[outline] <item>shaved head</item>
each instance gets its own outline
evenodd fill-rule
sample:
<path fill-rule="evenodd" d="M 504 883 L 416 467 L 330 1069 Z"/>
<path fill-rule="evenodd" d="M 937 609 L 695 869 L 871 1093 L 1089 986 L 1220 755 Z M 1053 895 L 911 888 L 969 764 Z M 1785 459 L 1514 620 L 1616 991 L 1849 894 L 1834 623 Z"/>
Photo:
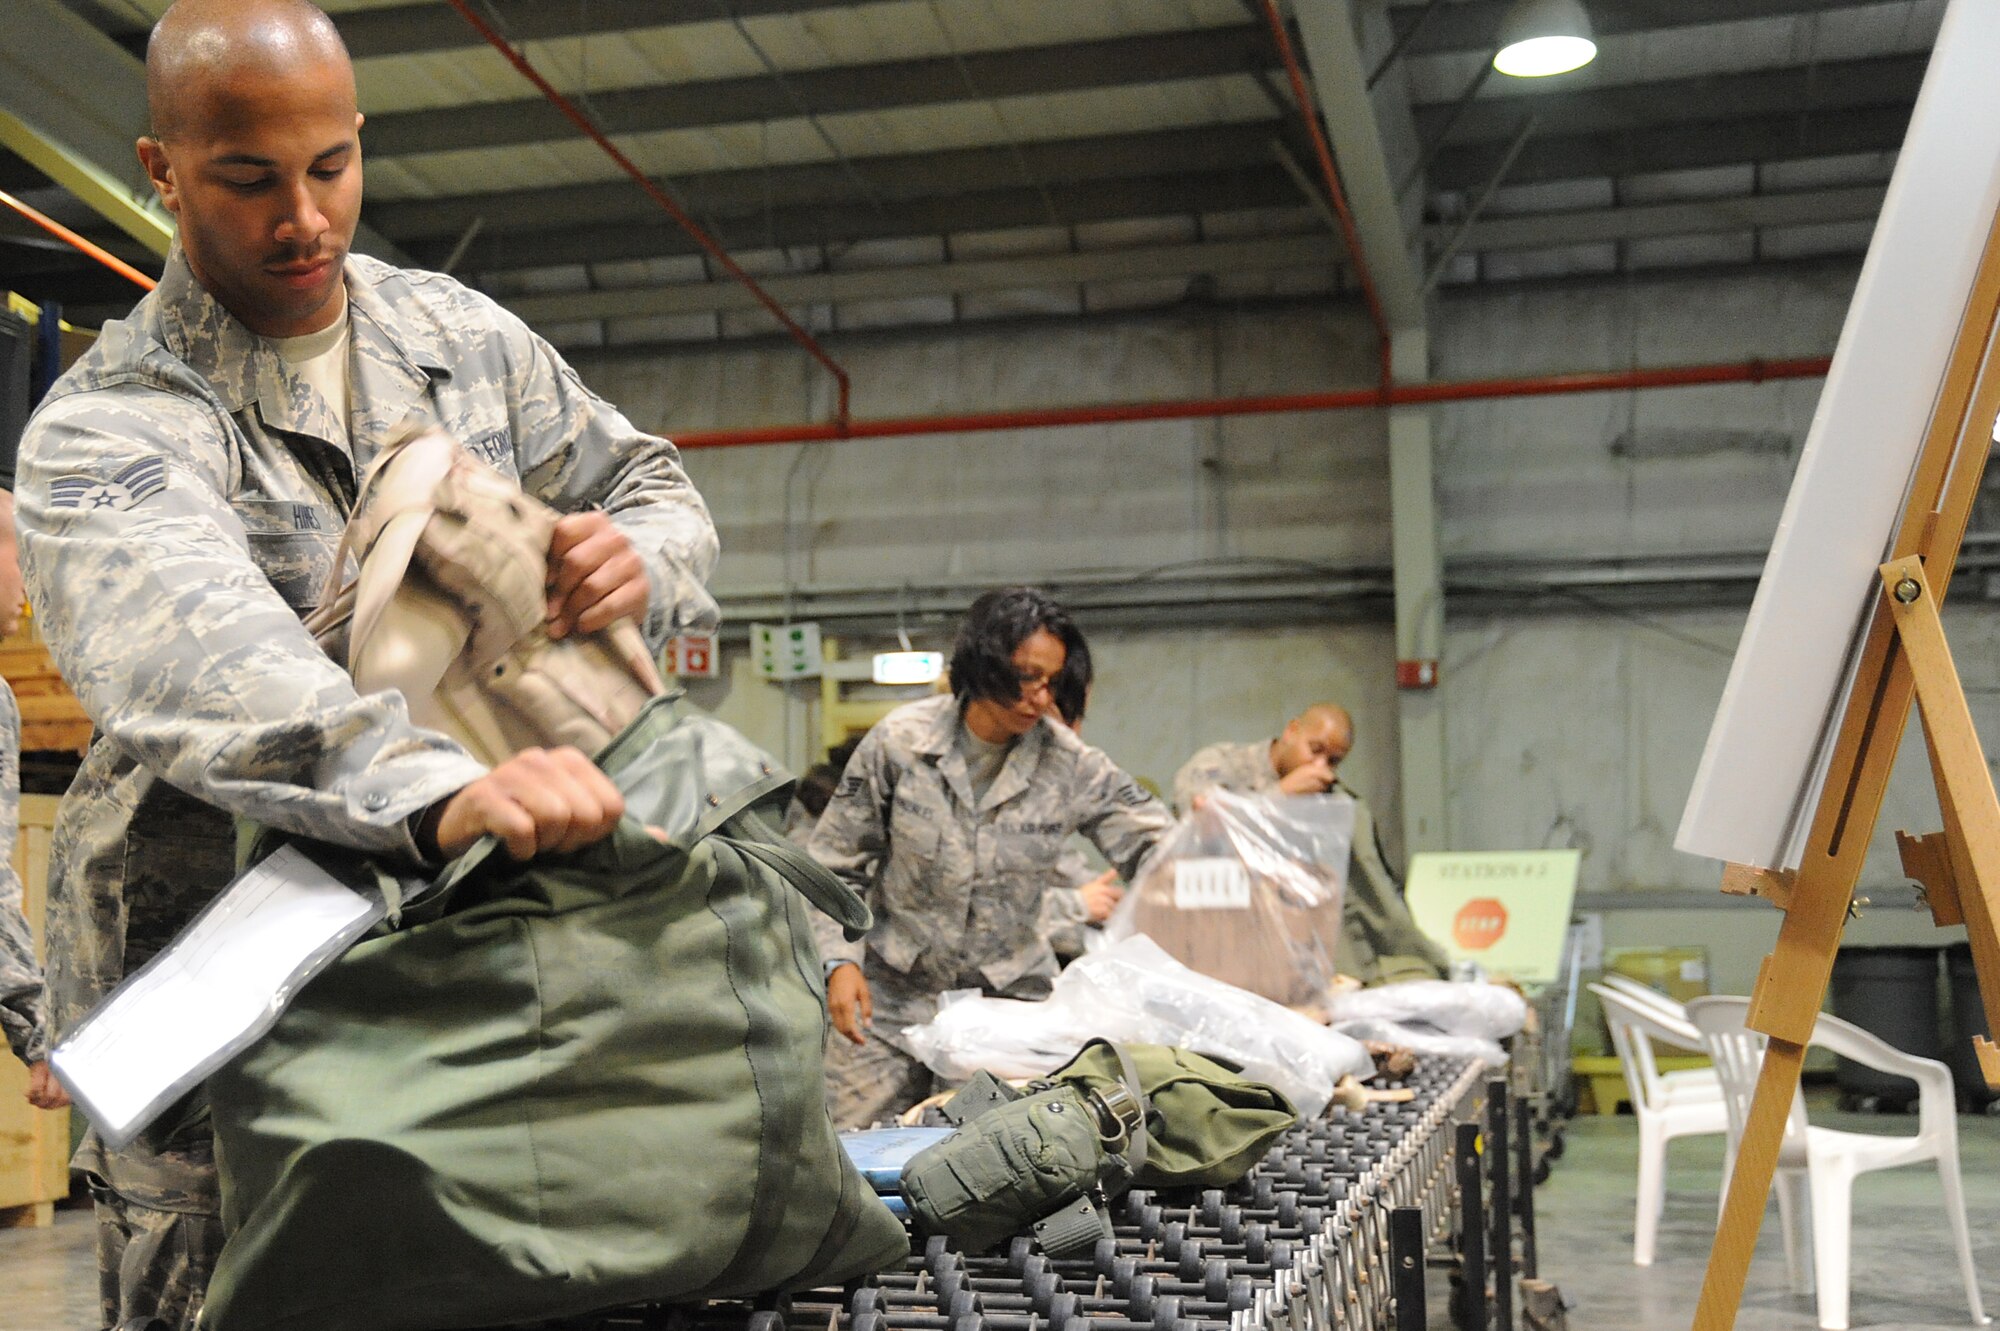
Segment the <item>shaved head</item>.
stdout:
<path fill-rule="evenodd" d="M 152 133 L 138 140 L 137 151 L 161 200 L 180 225 L 177 241 L 196 280 L 250 331 L 269 338 L 297 337 L 333 325 L 345 311 L 343 266 L 359 219 L 362 177 L 356 85 L 352 63 L 329 18 L 306 0 L 177 0 L 154 28 L 148 47 L 148 86 Z"/>
<path fill-rule="evenodd" d="M 1271 759 L 1278 776 L 1283 778 L 1309 763 L 1325 762 L 1328 779 L 1350 750 L 1354 736 L 1353 722 L 1348 710 L 1336 704 L 1318 703 L 1308 708 L 1290 721 L 1271 748 Z"/>
<path fill-rule="evenodd" d="M 352 84 L 352 68 L 344 44 L 328 15 L 306 0 L 175 0 L 154 28 L 147 47 L 147 82 L 152 135 L 170 143 L 198 127 L 218 89 L 245 75 L 284 77 L 327 61 L 338 62 Z"/>
<path fill-rule="evenodd" d="M 1328 726 L 1335 726 L 1351 732 L 1353 723 L 1350 713 L 1344 707 L 1332 703 L 1322 702 L 1311 706 L 1297 716 L 1291 724 L 1318 729 Z"/>

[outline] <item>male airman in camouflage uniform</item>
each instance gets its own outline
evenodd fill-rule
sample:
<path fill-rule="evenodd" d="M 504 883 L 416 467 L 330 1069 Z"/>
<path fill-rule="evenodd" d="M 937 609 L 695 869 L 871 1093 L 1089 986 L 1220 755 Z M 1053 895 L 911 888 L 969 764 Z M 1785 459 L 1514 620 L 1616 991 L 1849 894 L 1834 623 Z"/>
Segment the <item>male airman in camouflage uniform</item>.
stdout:
<path fill-rule="evenodd" d="M 11 862 L 18 827 L 20 718 L 14 695 L 4 680 L 0 680 L 0 1030 L 17 1058 L 31 1067 L 44 1062 L 46 1050 L 43 1022 L 43 978 L 24 911 L 22 886 Z"/>
<path fill-rule="evenodd" d="M 320 597 L 361 474 L 413 413 L 433 420 L 563 512 L 551 553 L 550 634 L 593 630 L 632 614 L 652 638 L 714 623 L 714 606 L 702 586 L 717 553 L 713 525 L 668 442 L 642 433 L 586 389 L 554 350 L 494 303 L 442 276 L 404 271 L 348 252 L 360 205 L 360 153 L 352 67 L 328 19 L 302 0 L 178 0 L 155 29 L 147 58 L 153 128 L 139 152 L 181 230 L 159 286 L 54 386 L 31 423 L 21 452 L 21 525 L 29 594 L 60 669 L 101 733 L 63 804 L 51 849 L 50 1024 L 59 1035 L 162 946 L 232 877 L 231 815 L 359 851 L 433 864 L 492 832 L 518 857 L 582 845 L 609 832 L 623 805 L 610 783 L 575 750 L 528 751 L 489 771 L 450 739 L 412 726 L 400 694 L 361 695 L 299 623 Z M 106 1322 L 149 1316 L 190 1327 L 219 1244 L 218 1199 L 204 1104 L 198 1091 L 123 1152 L 87 1137 L 76 1161 L 93 1179 Z"/>
<path fill-rule="evenodd" d="M 30 1068 L 28 1100 L 39 1108 L 60 1108 L 68 1100 L 48 1068 L 43 976 L 25 914 L 22 884 L 13 864 L 19 821 L 21 723 L 18 706 L 10 687 L 0 678 L 0 1031 L 16 1057 Z M 0 636 L 11 635 L 19 628 L 23 589 L 17 554 L 11 491 L 0 491 Z"/>
<path fill-rule="evenodd" d="M 1041 926 L 1043 895 L 1052 888 L 1067 837 L 1079 831 L 1129 878 L 1173 821 L 1170 812 L 1104 755 L 1044 713 L 1043 694 L 1076 655 L 1087 650 L 1068 615 L 1038 591 L 1010 588 L 975 601 L 952 657 L 953 693 L 899 707 L 863 737 L 813 835 L 811 853 L 868 899 L 876 922 L 864 939 L 850 944 L 826 927 L 819 934 L 836 1030 L 828 1061 L 829 1093 L 837 1126 L 863 1127 L 928 1095 L 931 1075 L 906 1047 L 902 1029 L 931 1019 L 942 991 L 971 988 L 1006 997 L 1043 998 L 1057 965 Z"/>
<path fill-rule="evenodd" d="M 1322 702 L 1293 718 L 1274 741 L 1214 744 L 1197 752 L 1175 775 L 1175 807 L 1186 813 L 1201 793 L 1218 788 L 1235 793 L 1260 795 L 1345 793 L 1354 801 L 1354 837 L 1343 907 L 1342 941 L 1335 960 L 1338 971 L 1370 983 L 1444 976 L 1450 963 L 1440 947 L 1417 928 L 1376 838 L 1372 812 L 1363 798 L 1338 778 L 1337 769 L 1354 742 L 1352 717 L 1337 705 Z"/>

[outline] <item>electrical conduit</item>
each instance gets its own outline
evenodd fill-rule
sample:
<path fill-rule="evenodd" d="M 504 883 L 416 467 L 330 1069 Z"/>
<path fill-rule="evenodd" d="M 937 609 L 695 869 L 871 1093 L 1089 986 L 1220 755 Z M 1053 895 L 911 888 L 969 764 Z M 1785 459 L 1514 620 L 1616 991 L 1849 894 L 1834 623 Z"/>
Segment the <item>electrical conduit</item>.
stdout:
<path fill-rule="evenodd" d="M 850 383 L 848 374 L 807 330 L 797 323 L 734 259 L 620 150 L 589 117 L 562 94 L 517 49 L 475 12 L 468 0 L 446 0 L 481 36 L 504 56 L 522 76 L 530 81 L 559 111 L 607 155 L 712 258 L 734 279 L 747 288 L 793 339 L 836 379 L 838 396 L 835 420 L 829 427 L 838 433 L 847 423 L 850 412 Z"/>
<path fill-rule="evenodd" d="M 1514 398 L 1824 377 L 1831 358 L 1815 357 L 1448 382 L 1435 382 L 1297 394 L 1096 404 L 941 415 L 854 420 L 841 424 L 802 424 L 671 433 L 676 446 L 685 449 L 967 433 L 1168 420 L 1382 408 L 1444 402 Z"/>

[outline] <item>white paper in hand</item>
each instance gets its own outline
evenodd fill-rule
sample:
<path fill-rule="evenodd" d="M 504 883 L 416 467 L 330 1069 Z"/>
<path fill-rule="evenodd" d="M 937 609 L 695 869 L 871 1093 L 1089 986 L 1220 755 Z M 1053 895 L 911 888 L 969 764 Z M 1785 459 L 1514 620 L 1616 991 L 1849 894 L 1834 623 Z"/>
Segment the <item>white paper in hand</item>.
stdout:
<path fill-rule="evenodd" d="M 128 1144 L 157 1114 L 268 1031 L 298 988 L 343 952 L 387 913 L 381 898 L 350 889 L 294 846 L 285 846 L 242 875 L 193 921 L 171 945 L 125 981 L 50 1055 L 52 1069 L 108 1145 L 116 1149 Z"/>

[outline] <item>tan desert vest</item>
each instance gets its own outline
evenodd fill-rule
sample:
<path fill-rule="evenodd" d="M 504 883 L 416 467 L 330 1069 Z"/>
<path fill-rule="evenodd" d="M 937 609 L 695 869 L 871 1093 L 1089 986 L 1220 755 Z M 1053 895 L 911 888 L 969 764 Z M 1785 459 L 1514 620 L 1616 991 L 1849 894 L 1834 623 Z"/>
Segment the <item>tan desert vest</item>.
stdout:
<path fill-rule="evenodd" d="M 635 718 L 648 700 L 666 691 L 636 624 L 623 619 L 603 631 L 551 639 L 545 629 L 547 559 L 558 514 L 475 457 L 442 430 L 433 427 L 416 430 L 383 451 L 367 474 L 334 564 L 338 574 L 306 624 L 337 659 L 344 659 L 359 691 L 400 690 L 417 724 L 452 735 L 481 760 L 493 765 L 526 747 L 570 745 L 595 756 Z M 359 562 L 359 577 L 342 583 L 350 553 Z"/>

